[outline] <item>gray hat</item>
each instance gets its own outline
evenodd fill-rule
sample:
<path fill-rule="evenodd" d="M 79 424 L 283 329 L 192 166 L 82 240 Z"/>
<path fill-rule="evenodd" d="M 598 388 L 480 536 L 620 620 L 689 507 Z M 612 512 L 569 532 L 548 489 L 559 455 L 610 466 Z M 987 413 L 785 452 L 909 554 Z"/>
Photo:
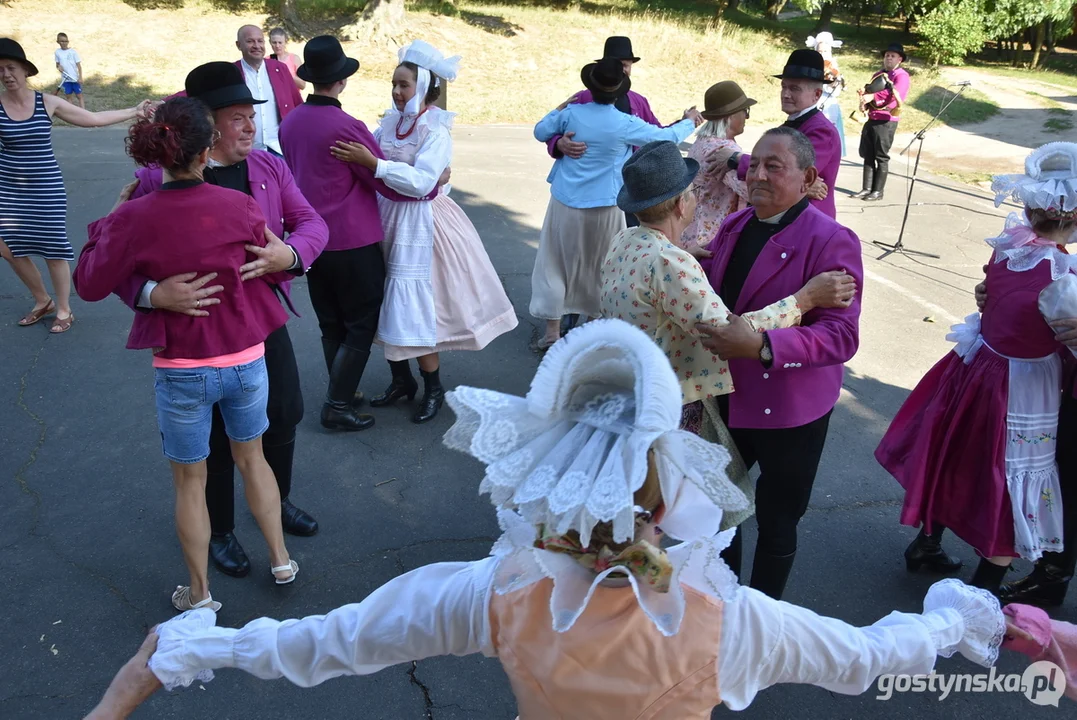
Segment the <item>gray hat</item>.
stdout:
<path fill-rule="evenodd" d="M 680 194 L 692 183 L 700 168 L 698 161 L 682 156 L 676 144 L 670 141 L 654 141 L 643 146 L 626 161 L 622 169 L 623 185 L 618 195 L 617 204 L 622 211 L 633 213 L 653 207 Z"/>

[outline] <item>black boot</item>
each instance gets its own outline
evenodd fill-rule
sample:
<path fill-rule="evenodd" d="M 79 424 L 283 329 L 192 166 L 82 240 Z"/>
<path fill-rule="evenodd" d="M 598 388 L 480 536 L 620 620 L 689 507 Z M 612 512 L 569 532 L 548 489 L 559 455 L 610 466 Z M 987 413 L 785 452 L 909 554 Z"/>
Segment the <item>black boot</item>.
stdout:
<path fill-rule="evenodd" d="M 1060 606 L 1064 601 L 1069 582 L 1072 576 L 1066 574 L 1064 570 L 1041 559 L 1035 565 L 1031 573 L 1023 578 L 1002 585 L 999 592 L 999 598 L 1004 603 L 1018 603 L 1047 606 Z"/>
<path fill-rule="evenodd" d="M 960 569 L 963 564 L 961 560 L 946 553 L 941 547 L 941 539 L 946 527 L 939 525 L 934 525 L 934 532 L 929 535 L 922 529 L 918 535 L 907 548 L 904 555 L 908 572 L 915 572 L 925 565 L 929 571 L 941 573 L 953 573 Z"/>
<path fill-rule="evenodd" d="M 985 558 L 981 558 L 976 570 L 968 584 L 988 591 L 995 595 L 999 592 L 1001 583 L 1007 572 L 1010 566 L 1002 566 L 992 563 Z"/>
<path fill-rule="evenodd" d="M 872 186 L 872 192 L 864 198 L 867 201 L 877 201 L 883 199 L 884 195 L 884 189 L 888 175 L 888 167 L 880 166 L 877 170 L 874 175 Z"/>
<path fill-rule="evenodd" d="M 356 390 L 368 360 L 370 353 L 341 345 L 334 360 L 326 400 L 321 411 L 321 423 L 326 429 L 352 431 L 358 431 L 370 428 L 376 423 L 372 416 L 358 413 L 353 403 Z"/>
<path fill-rule="evenodd" d="M 329 340 L 323 337 L 322 339 L 323 351 L 327 367 L 327 371 L 331 376 L 333 363 L 341 345 L 339 342 Z M 362 405 L 365 399 L 364 395 L 361 391 L 356 390 L 352 403 L 354 407 L 358 408 Z"/>
<path fill-rule="evenodd" d="M 406 397 L 409 401 L 413 400 L 418 390 L 418 384 L 411 374 L 409 361 L 389 361 L 392 377 L 392 382 L 383 394 L 373 397 L 370 401 L 371 407 L 381 407 L 391 405 L 401 398 Z"/>
<path fill-rule="evenodd" d="M 209 549 L 210 558 L 219 570 L 233 577 L 245 577 L 250 571 L 251 567 L 249 559 L 233 533 L 229 532 L 222 534 L 211 534 Z"/>
<path fill-rule="evenodd" d="M 851 197 L 855 199 L 864 199 L 872 192 L 873 184 L 874 168 L 865 161 L 863 169 L 863 175 L 862 190 L 859 192 L 852 195 Z"/>
<path fill-rule="evenodd" d="M 440 381 L 438 368 L 432 372 L 420 371 L 424 381 L 424 395 L 419 409 L 411 420 L 418 425 L 435 419 L 444 401 L 445 393 Z"/>
<path fill-rule="evenodd" d="M 761 551 L 757 548 L 754 558 L 750 587 L 760 591 L 776 600 L 780 600 L 793 565 L 796 552 L 781 556 L 773 555 Z"/>

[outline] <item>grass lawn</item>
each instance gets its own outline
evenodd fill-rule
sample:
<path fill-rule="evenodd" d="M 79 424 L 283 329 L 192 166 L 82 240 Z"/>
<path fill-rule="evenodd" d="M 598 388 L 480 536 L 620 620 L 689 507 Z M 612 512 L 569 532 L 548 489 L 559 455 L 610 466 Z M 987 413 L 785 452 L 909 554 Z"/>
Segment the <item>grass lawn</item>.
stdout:
<path fill-rule="evenodd" d="M 449 53 L 463 55 L 460 77 L 447 91 L 448 103 L 463 123 L 533 123 L 580 87 L 579 68 L 599 55 L 606 35 L 628 34 L 643 61 L 633 69 L 633 87 L 648 97 L 658 118 L 671 123 L 690 105 L 702 106 L 704 90 L 719 80 L 734 79 L 759 102 L 749 122 L 772 125 L 783 121 L 777 98 L 779 81 L 770 76 L 780 71 L 789 52 L 802 46 L 815 20 L 806 16 L 776 23 L 740 12 L 728 21 L 714 21 L 711 0 L 582 0 L 559 10 L 557 0 L 459 0 L 453 15 L 436 14 L 447 7 L 438 0 L 416 0 L 405 33 L 389 42 L 370 38 L 359 28 L 343 27 L 346 50 L 363 63 L 341 100 L 347 110 L 370 123 L 387 107 L 397 46 L 420 36 Z M 159 97 L 179 90 L 189 69 L 208 60 L 236 59 L 235 32 L 243 23 L 263 24 L 265 17 L 240 0 L 5 0 L 2 17 L 42 71 L 37 86 L 51 92 L 59 80 L 52 62 L 56 31 L 66 31 L 83 60 L 87 106 L 92 109 L 127 106 L 145 97 Z M 879 52 L 888 42 L 901 41 L 901 26 L 873 15 L 858 29 L 852 21 L 836 19 L 831 31 L 846 42 L 837 57 L 849 83 L 842 101 L 847 115 L 855 107 L 855 88 L 866 82 L 879 64 Z M 912 93 L 906 104 L 903 127 L 914 128 L 924 125 L 949 93 L 937 75 L 914 62 Z M 989 99 L 973 90 L 953 104 L 942 121 L 955 124 L 985 119 L 997 111 Z M 858 125 L 846 123 L 854 145 Z M 292 43 L 291 51 L 301 53 L 301 43 Z"/>

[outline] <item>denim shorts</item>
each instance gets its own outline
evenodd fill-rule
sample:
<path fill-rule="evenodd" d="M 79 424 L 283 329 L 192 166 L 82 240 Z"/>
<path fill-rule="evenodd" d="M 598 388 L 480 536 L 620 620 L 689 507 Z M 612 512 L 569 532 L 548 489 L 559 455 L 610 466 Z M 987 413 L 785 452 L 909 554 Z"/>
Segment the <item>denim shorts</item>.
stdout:
<path fill-rule="evenodd" d="M 268 396 L 268 378 L 264 357 L 250 363 L 226 368 L 155 368 L 156 406 L 164 453 L 169 460 L 183 464 L 203 462 L 209 455 L 213 405 L 219 405 L 228 437 L 237 442 L 251 441 L 265 433 L 269 424 L 266 411 Z"/>

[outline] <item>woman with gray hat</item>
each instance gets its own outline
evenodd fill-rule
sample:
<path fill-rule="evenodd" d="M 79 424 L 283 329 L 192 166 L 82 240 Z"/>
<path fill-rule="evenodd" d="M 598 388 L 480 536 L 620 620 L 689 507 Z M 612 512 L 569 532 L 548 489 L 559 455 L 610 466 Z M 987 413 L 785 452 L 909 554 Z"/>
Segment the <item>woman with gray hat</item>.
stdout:
<path fill-rule="evenodd" d="M 625 216 L 615 202 L 621 186 L 621 167 L 631 155 L 633 147 L 657 140 L 682 141 L 692 133 L 701 117 L 695 109 L 686 110 L 683 119 L 667 128 L 656 127 L 637 117 L 620 112 L 615 106 L 616 99 L 627 93 L 631 85 L 619 59 L 605 58 L 584 67 L 580 77 L 595 101 L 585 104 L 565 103 L 547 115 L 535 127 L 534 136 L 543 143 L 556 135 L 574 133 L 577 140 L 587 143 L 588 151 L 578 158 L 564 157 L 557 159 L 547 179 L 551 186 L 551 197 L 540 236 L 540 243 L 532 278 L 531 315 L 546 321 L 545 334 L 537 346 L 543 351 L 559 340 L 561 316 L 572 314 L 593 318 L 601 314 L 599 298 L 600 270 L 612 237 L 626 226 Z"/>
<path fill-rule="evenodd" d="M 726 325 L 731 311 L 710 285 L 706 273 L 686 247 L 687 229 L 696 213 L 698 188 L 692 187 L 701 165 L 693 158 L 684 159 L 673 142 L 652 142 L 639 149 L 623 166 L 623 185 L 617 197 L 621 210 L 637 214 L 641 226 L 621 231 L 614 239 L 601 269 L 601 301 L 603 317 L 622 319 L 644 331 L 667 354 L 682 389 L 682 428 L 727 448 L 733 460 L 726 472 L 751 501 L 755 490 L 719 413 L 717 398 L 735 390 L 727 362 L 701 348 L 695 323 Z M 742 317 L 758 332 L 798 325 L 802 316 L 815 308 L 846 307 L 855 293 L 855 281 L 842 271 L 817 274 L 799 292 L 757 311 L 745 313 Z M 733 527 L 749 517 L 753 509 L 727 513 L 723 527 Z"/>
<path fill-rule="evenodd" d="M 705 121 L 696 131 L 696 139 L 687 156 L 701 164 L 708 155 L 724 148 L 738 153 L 743 151 L 734 139 L 743 132 L 752 105 L 757 101 L 747 97 L 738 84 L 732 81 L 724 81 L 711 86 L 705 94 L 705 109 L 701 114 Z M 695 218 L 687 227 L 681 239 L 684 246 L 690 250 L 707 246 L 715 236 L 721 223 L 728 214 L 745 207 L 747 203 L 747 188 L 745 182 L 738 179 L 735 173 L 724 166 L 718 173 L 702 176 L 695 186 L 697 203 Z"/>

